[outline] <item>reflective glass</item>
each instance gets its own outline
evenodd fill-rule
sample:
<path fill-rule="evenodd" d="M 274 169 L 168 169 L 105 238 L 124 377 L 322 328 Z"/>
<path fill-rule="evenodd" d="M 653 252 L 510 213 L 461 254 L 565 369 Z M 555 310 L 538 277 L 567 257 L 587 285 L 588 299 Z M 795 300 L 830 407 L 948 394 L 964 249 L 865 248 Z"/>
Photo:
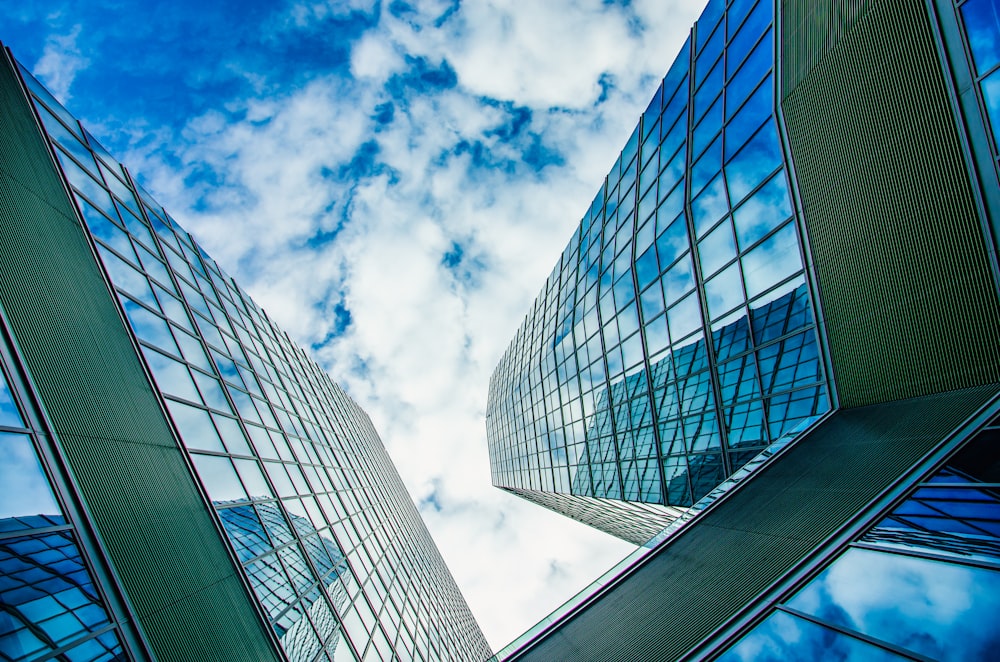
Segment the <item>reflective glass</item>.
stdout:
<path fill-rule="evenodd" d="M 722 223 L 699 242 L 699 254 L 702 274 L 707 277 L 714 273 L 726 264 L 736 257 L 736 246 L 731 225 L 727 223 Z"/>
<path fill-rule="evenodd" d="M 817 624 L 781 611 L 776 611 L 717 659 L 721 662 L 783 662 L 789 660 L 808 660 L 816 662 L 887 662 L 907 659 L 883 649 Z"/>
<path fill-rule="evenodd" d="M 224 503 L 246 499 L 246 493 L 240 482 L 231 460 L 225 457 L 211 456 L 195 453 L 191 453 L 191 457 L 211 500 L 218 503 Z"/>
<path fill-rule="evenodd" d="M 10 388 L 4 377 L 2 372 L 0 372 L 0 425 L 21 428 L 25 427 L 24 423 L 16 403 L 13 398 Z"/>
<path fill-rule="evenodd" d="M 1000 611 L 1000 571 L 862 549 L 850 549 L 787 603 L 790 607 L 937 660 L 989 660 L 1000 647 L 1000 629 L 995 628 Z"/>
<path fill-rule="evenodd" d="M 981 88 L 986 108 L 986 110 L 993 132 L 994 140 L 995 144 L 994 148 L 1000 150 L 1000 68 L 981 82 Z"/>
<path fill-rule="evenodd" d="M 0 433 L 0 483 L 3 487 L 0 491 L 0 530 L 8 530 L 36 526 L 31 519 L 20 519 L 41 515 L 46 517 L 54 523 L 63 523 L 62 513 L 35 449 L 31 437 L 25 434 Z"/>
<path fill-rule="evenodd" d="M 784 171 L 776 174 L 755 193 L 733 212 L 733 221 L 741 250 L 745 250 L 790 216 L 792 212 Z"/>
<path fill-rule="evenodd" d="M 705 295 L 710 319 L 718 319 L 743 302 L 744 297 L 739 263 L 734 263 L 705 282 Z"/>
<path fill-rule="evenodd" d="M 782 280 L 800 271 L 802 267 L 798 241 L 794 223 L 788 223 L 786 226 L 742 257 L 743 270 L 748 298 L 754 298 Z"/>
<path fill-rule="evenodd" d="M 1000 2 L 996 0 L 968 0 L 961 8 L 970 47 L 978 74 L 982 75 L 1000 62 Z"/>
<path fill-rule="evenodd" d="M 74 641 L 110 624 L 107 614 L 90 579 L 71 531 L 58 532 L 0 540 L 0 614 L 0 656 L 12 660 L 35 659 L 62 647 L 73 646 Z M 99 642 L 101 648 L 113 649 L 118 645 L 113 634 Z"/>

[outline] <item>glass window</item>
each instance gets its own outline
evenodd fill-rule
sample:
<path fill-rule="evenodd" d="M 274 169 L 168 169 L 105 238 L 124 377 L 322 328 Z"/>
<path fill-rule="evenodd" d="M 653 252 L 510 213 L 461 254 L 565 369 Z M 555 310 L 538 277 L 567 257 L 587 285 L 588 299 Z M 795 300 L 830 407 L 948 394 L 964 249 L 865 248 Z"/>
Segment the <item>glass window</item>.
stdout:
<path fill-rule="evenodd" d="M 208 493 L 210 499 L 216 503 L 222 503 L 246 499 L 246 493 L 239 479 L 230 459 L 225 457 L 211 456 L 194 453 L 190 453 L 198 474 Z"/>
<path fill-rule="evenodd" d="M 36 452 L 30 436 L 21 434 L 0 433 L 0 484 L 3 488 L 0 492 L 0 530 L 8 530 L 36 526 L 48 526 L 54 523 L 64 523 L 61 513 L 61 509 L 57 503 L 51 486 Z M 37 523 L 33 518 L 19 522 L 7 518 L 31 518 L 43 516 L 52 521 Z"/>
<path fill-rule="evenodd" d="M 726 177 L 734 205 L 740 201 L 762 181 L 783 163 L 780 145 L 774 122 L 769 120 L 725 167 Z"/>
<path fill-rule="evenodd" d="M 792 213 L 785 174 L 782 169 L 733 212 L 733 220 L 740 249 L 745 250 L 764 236 L 773 228 L 785 221 Z"/>
<path fill-rule="evenodd" d="M 696 296 L 693 292 L 668 311 L 669 328 L 671 336 L 675 341 L 684 338 L 702 325 L 700 307 Z"/>
<path fill-rule="evenodd" d="M 972 52 L 978 74 L 982 75 L 1000 62 L 1000 2 L 996 0 L 969 0 L 961 8 L 969 43 L 969 47 Z"/>
<path fill-rule="evenodd" d="M 773 115 L 772 79 L 769 75 L 729 122 L 726 128 L 726 135 L 725 157 L 728 161 L 747 141 L 765 121 Z"/>
<path fill-rule="evenodd" d="M 731 224 L 726 221 L 717 227 L 699 242 L 699 256 L 701 264 L 701 269 L 703 276 L 709 276 L 736 257 L 737 252 Z"/>
<path fill-rule="evenodd" d="M 751 53 L 741 64 L 736 58 L 728 58 L 730 80 L 726 86 L 727 108 L 726 112 L 727 118 L 732 116 L 751 92 L 771 69 L 773 62 L 773 50 L 772 37 L 773 31 L 769 30 L 766 37 L 755 47 Z"/>
<path fill-rule="evenodd" d="M 735 263 L 705 282 L 706 300 L 710 318 L 715 319 L 721 317 L 743 302 L 744 298 L 741 280 L 739 263 Z"/>
<path fill-rule="evenodd" d="M 2 373 L 0 371 L 0 425 L 21 428 L 25 427 L 24 423 L 15 401 L 13 398 L 11 390 Z"/>
<path fill-rule="evenodd" d="M 664 300 L 667 306 L 671 305 L 681 297 L 691 291 L 695 285 L 693 265 L 690 254 L 686 254 L 663 274 L 662 285 Z"/>
<path fill-rule="evenodd" d="M 185 446 L 190 449 L 204 450 L 224 453 L 225 449 L 213 425 L 209 414 L 204 410 L 184 404 L 168 398 L 166 402 L 172 418 Z"/>
<path fill-rule="evenodd" d="M 779 282 L 803 269 L 794 222 L 790 222 L 780 230 L 742 257 L 744 277 L 748 298 L 752 299 Z"/>
<path fill-rule="evenodd" d="M 717 659 L 721 662 L 782 662 L 788 660 L 808 660 L 816 662 L 889 662 L 907 659 L 870 644 L 782 611 L 776 611 Z"/>
<path fill-rule="evenodd" d="M 729 211 L 729 202 L 727 198 L 724 178 L 719 174 L 692 203 L 692 214 L 696 233 L 699 238 Z"/>
<path fill-rule="evenodd" d="M 938 660 L 989 660 L 1000 647 L 1000 630 L 995 626 L 1000 612 L 1000 572 L 952 563 L 855 548 L 848 551 L 787 603 L 791 607 L 829 622 L 897 645 L 914 652 Z"/>

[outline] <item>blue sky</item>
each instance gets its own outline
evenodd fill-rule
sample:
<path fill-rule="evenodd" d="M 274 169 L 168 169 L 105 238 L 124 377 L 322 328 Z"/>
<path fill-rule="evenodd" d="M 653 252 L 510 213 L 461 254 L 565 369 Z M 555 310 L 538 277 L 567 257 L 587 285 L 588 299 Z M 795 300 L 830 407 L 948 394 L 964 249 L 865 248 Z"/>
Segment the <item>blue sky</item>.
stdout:
<path fill-rule="evenodd" d="M 667 0 L 438 1 L 298 0 L 145 3 L 132 0 L 0 4 L 0 38 L 244 287 L 368 411 L 491 644 L 500 648 L 629 552 L 630 546 L 491 488 L 483 420 L 489 376 L 704 4 Z"/>

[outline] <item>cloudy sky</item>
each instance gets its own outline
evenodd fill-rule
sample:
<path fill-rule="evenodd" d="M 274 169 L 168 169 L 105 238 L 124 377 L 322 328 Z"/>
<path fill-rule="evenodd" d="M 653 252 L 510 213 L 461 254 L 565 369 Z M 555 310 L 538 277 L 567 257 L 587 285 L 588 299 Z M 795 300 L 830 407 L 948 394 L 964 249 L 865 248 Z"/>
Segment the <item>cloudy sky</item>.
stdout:
<path fill-rule="evenodd" d="M 704 4 L 703 0 L 393 0 L 351 0 L 85 1 L 0 2 L 0 37 L 243 286 L 368 411 L 491 644 L 499 649 L 632 550 L 629 545 L 501 492 L 490 485 L 484 418 L 488 381 L 497 362 Z"/>

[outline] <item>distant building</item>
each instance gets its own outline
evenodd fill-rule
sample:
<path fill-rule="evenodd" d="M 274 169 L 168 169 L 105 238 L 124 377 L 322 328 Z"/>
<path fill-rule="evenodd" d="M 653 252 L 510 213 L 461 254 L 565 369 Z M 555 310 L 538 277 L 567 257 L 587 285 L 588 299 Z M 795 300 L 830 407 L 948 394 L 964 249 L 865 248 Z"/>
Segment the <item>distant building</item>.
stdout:
<path fill-rule="evenodd" d="M 49 93 L 4 50 L 0 67 L 0 524 L 0 659 L 125 660 L 483 660 L 491 652 L 366 414 L 258 307 Z"/>
<path fill-rule="evenodd" d="M 997 426 L 1000 404 L 1000 308 L 997 259 L 1000 211 L 997 124 L 1000 120 L 1000 4 L 994 0 L 710 1 L 492 376 L 487 425 L 494 485 L 647 547 L 497 656 L 507 660 L 595 659 L 990 659 L 999 646 L 1000 526 Z"/>

